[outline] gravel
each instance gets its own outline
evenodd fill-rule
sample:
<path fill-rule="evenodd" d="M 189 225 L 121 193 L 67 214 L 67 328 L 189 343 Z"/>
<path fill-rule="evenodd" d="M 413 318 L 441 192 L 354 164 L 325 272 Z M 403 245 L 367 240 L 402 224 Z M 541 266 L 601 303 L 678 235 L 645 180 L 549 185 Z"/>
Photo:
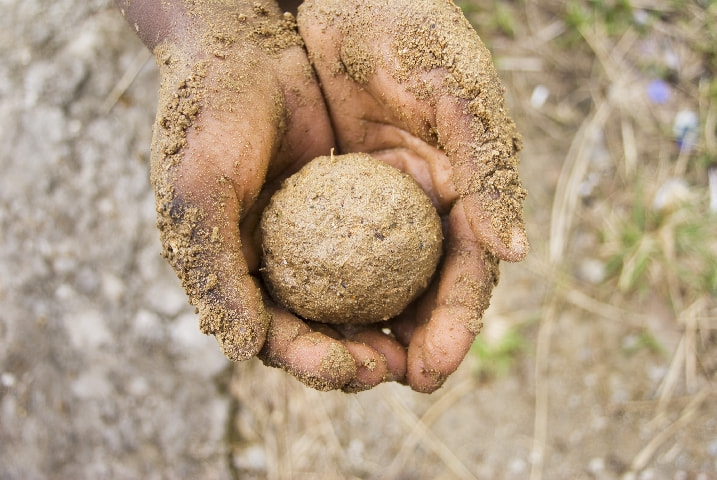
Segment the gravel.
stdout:
<path fill-rule="evenodd" d="M 231 478 L 225 439 L 231 403 L 222 386 L 229 367 L 212 339 L 198 334 L 197 320 L 172 272 L 161 257 L 148 169 L 148 154 L 158 81 L 154 64 L 110 1 L 3 0 L 0 26 L 0 247 L 0 479 L 69 478 Z M 121 88 L 128 72 L 134 80 L 125 91 Z"/>

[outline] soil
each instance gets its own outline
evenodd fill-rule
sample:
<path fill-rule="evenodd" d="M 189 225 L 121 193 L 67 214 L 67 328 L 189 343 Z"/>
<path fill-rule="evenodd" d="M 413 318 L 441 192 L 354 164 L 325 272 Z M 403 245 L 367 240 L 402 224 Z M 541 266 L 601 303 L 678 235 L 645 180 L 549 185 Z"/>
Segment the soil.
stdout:
<path fill-rule="evenodd" d="M 264 258 L 263 276 L 273 297 L 282 305 L 306 319 L 327 323 L 373 323 L 393 318 L 426 289 L 435 271 L 442 252 L 441 221 L 430 200 L 411 177 L 367 154 L 347 154 L 316 158 L 286 180 L 265 209 L 261 223 Z"/>

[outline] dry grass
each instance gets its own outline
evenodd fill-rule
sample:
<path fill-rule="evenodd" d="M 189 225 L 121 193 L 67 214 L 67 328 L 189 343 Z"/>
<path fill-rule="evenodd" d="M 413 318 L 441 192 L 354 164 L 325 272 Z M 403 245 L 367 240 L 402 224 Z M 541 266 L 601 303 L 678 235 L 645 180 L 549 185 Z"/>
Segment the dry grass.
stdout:
<path fill-rule="evenodd" d="M 704 63 L 707 53 L 694 48 L 698 41 L 693 36 L 715 20 L 717 13 L 685 2 L 683 12 L 670 5 L 652 2 L 641 11 L 653 19 L 643 32 L 639 25 L 610 25 L 586 4 L 580 6 L 588 18 L 575 25 L 584 45 L 593 60 L 589 71 L 581 72 L 590 84 L 590 109 L 572 139 L 559 176 L 552 205 L 548 249 L 548 263 L 561 273 L 561 283 L 554 288 L 538 334 L 536 394 L 533 479 L 542 479 L 544 446 L 548 438 L 549 412 L 547 366 L 557 296 L 594 313 L 615 319 L 634 318 L 661 343 L 661 331 L 652 331 L 648 319 L 639 319 L 651 301 L 667 305 L 668 328 L 680 336 L 665 376 L 655 394 L 657 400 L 650 428 L 656 435 L 633 459 L 622 477 L 633 478 L 651 464 L 657 451 L 671 441 L 677 431 L 690 427 L 704 401 L 715 394 L 712 384 L 714 370 L 702 355 L 714 355 L 715 274 L 717 249 L 716 211 L 709 211 L 707 170 L 717 161 L 714 138 L 714 91 L 705 85 L 713 81 L 711 66 Z M 695 110 L 702 124 L 692 148 L 679 148 L 669 131 L 678 108 Z M 671 69 L 672 99 L 664 105 L 651 102 L 645 92 L 649 83 L 659 78 L 651 69 Z M 590 287 L 577 274 L 586 255 L 594 255 L 592 266 L 613 266 L 615 275 L 589 280 Z M 644 58 L 645 51 L 656 45 L 666 45 L 680 61 L 679 65 L 658 65 L 664 58 Z M 659 195 L 666 185 L 684 187 L 661 209 L 645 199 Z M 668 421 L 667 414 L 677 393 L 692 397 L 673 424 Z M 695 281 L 679 271 L 688 265 L 699 270 L 688 273 L 705 275 L 705 281 Z M 595 1 L 591 4 L 608 9 L 612 7 Z M 630 246 L 625 244 L 628 232 L 632 237 Z"/>
<path fill-rule="evenodd" d="M 486 378 L 473 374 L 486 359 L 474 354 L 441 391 L 427 398 L 392 384 L 355 396 L 310 391 L 282 374 L 251 363 L 238 366 L 231 384 L 238 402 L 231 447 L 238 477 L 281 479 L 320 478 L 607 478 L 699 478 L 709 478 L 717 468 L 717 299 L 717 212 L 710 210 L 709 171 L 717 165 L 717 52 L 717 8 L 700 3 L 661 0 L 544 2 L 471 0 L 460 3 L 491 48 L 508 89 L 508 100 L 525 138 L 523 169 L 530 196 L 526 207 L 534 253 L 522 265 L 504 265 L 502 281 L 486 319 L 486 338 L 499 340 L 504 332 L 518 330 L 532 346 L 517 353 L 507 374 Z M 691 148 L 680 148 L 673 133 L 674 118 L 681 110 L 693 111 L 700 122 Z M 651 101 L 646 92 L 655 79 L 668 84 L 671 97 L 662 103 Z M 667 203 L 658 209 L 654 199 L 661 194 Z M 538 92 L 549 93 L 543 103 Z"/>

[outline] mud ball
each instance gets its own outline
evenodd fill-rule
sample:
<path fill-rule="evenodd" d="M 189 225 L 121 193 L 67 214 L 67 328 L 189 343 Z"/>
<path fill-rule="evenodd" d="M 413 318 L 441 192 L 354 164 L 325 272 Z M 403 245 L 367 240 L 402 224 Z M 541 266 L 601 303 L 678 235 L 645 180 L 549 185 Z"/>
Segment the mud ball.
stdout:
<path fill-rule="evenodd" d="M 428 287 L 442 254 L 442 232 L 440 219 L 429 198 L 411 177 L 367 154 L 349 154 L 316 158 L 284 182 L 263 212 L 261 223 L 263 256 L 262 274 L 269 291 L 278 303 L 305 319 L 332 324 L 363 324 L 386 320 L 396 316 Z"/>

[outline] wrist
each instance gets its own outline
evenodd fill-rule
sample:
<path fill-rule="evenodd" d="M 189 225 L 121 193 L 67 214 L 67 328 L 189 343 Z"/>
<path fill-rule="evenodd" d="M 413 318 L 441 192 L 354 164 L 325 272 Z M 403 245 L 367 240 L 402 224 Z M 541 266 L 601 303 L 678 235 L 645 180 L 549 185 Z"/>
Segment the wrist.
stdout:
<path fill-rule="evenodd" d="M 302 0 L 282 0 L 281 5 L 275 0 L 241 0 L 234 2 L 227 2 L 223 0 L 207 0 L 203 2 L 190 3 L 185 0 L 147 0 L 142 2 L 134 0 L 114 0 L 127 21 L 147 47 L 157 55 L 161 54 L 157 50 L 162 44 L 173 45 L 187 60 L 215 56 L 223 59 L 227 49 L 233 49 L 239 46 L 253 44 L 264 47 L 268 50 L 303 44 L 291 25 L 293 18 L 282 15 L 283 8 L 297 7 Z"/>

